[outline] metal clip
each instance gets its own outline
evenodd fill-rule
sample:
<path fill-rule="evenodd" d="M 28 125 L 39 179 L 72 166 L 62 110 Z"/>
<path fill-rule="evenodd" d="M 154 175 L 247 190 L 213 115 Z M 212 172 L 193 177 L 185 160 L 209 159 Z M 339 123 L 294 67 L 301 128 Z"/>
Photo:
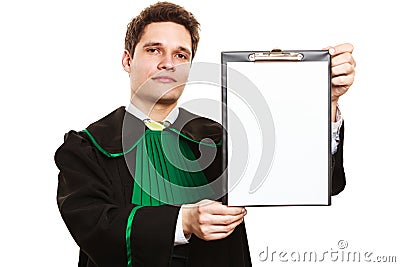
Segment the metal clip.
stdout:
<path fill-rule="evenodd" d="M 300 53 L 294 52 L 289 52 L 283 51 L 280 49 L 272 49 L 274 50 L 263 52 L 258 52 L 250 54 L 249 53 L 248 59 L 251 61 L 300 61 L 303 59 L 304 55 Z"/>

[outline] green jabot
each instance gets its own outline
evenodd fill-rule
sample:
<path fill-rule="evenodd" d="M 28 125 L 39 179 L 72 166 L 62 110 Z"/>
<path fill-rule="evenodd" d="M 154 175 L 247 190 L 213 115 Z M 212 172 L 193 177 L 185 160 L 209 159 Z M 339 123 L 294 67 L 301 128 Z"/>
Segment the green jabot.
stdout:
<path fill-rule="evenodd" d="M 210 198 L 213 193 L 212 189 L 207 185 L 207 180 L 203 172 L 187 142 L 179 141 L 179 136 L 167 130 L 161 131 L 154 131 L 147 129 L 144 134 L 144 138 L 138 144 L 136 150 L 136 163 L 132 201 L 133 204 L 145 206 L 156 206 L 164 204 L 182 204 L 193 203 L 205 198 Z"/>

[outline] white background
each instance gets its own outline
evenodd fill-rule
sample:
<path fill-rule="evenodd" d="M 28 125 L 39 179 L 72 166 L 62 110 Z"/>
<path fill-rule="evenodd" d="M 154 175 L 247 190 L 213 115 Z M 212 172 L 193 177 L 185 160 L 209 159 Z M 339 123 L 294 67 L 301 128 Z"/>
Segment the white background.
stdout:
<path fill-rule="evenodd" d="M 202 25 L 201 38 L 196 61 L 220 62 L 220 52 L 231 50 L 266 50 L 278 47 L 284 49 L 316 49 L 349 41 L 355 45 L 354 56 L 358 62 L 356 80 L 350 91 L 339 101 L 346 122 L 345 165 L 348 184 L 345 191 L 333 199 L 332 207 L 261 208 L 250 209 L 246 220 L 252 256 L 256 266 L 271 266 L 270 262 L 258 262 L 256 255 L 268 246 L 270 250 L 304 251 L 313 250 L 323 252 L 337 249 L 337 242 L 342 239 L 348 241 L 348 251 L 370 251 L 377 255 L 396 255 L 399 262 L 398 244 L 400 220 L 398 216 L 400 177 L 397 165 L 399 159 L 398 118 L 399 85 L 398 80 L 398 50 L 400 46 L 397 28 L 400 23 L 396 1 L 264 1 L 175 1 L 194 13 Z M 0 2 L 0 40 L 1 138 L 0 241 L 2 246 L 0 266 L 77 266 L 78 250 L 61 219 L 56 206 L 57 169 L 53 160 L 54 152 L 63 140 L 63 134 L 71 129 L 79 130 L 121 105 L 126 105 L 129 98 L 128 76 L 120 66 L 126 24 L 142 9 L 154 1 L 111 1 L 73 0 L 67 1 L 19 0 Z M 325 260 L 324 264 L 339 265 Z M 289 262 L 275 265 L 288 266 Z"/>

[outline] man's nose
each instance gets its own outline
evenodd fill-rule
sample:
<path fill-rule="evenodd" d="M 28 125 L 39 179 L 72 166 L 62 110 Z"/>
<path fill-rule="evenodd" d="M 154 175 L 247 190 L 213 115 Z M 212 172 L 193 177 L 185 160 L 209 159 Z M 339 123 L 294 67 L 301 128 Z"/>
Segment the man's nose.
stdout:
<path fill-rule="evenodd" d="M 171 55 L 164 55 L 158 65 L 158 69 L 161 70 L 175 70 L 175 65 L 173 60 L 173 56 Z"/>

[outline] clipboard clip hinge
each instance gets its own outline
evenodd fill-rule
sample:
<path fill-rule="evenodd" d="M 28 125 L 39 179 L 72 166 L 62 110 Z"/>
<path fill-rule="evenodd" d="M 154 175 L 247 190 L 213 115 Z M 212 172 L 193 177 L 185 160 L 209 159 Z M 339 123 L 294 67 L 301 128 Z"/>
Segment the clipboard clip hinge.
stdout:
<path fill-rule="evenodd" d="M 274 50 L 263 52 L 257 52 L 249 54 L 248 59 L 253 62 L 258 61 L 300 61 L 303 59 L 304 55 L 300 53 L 294 52 L 283 51 L 280 49 L 272 49 Z"/>

